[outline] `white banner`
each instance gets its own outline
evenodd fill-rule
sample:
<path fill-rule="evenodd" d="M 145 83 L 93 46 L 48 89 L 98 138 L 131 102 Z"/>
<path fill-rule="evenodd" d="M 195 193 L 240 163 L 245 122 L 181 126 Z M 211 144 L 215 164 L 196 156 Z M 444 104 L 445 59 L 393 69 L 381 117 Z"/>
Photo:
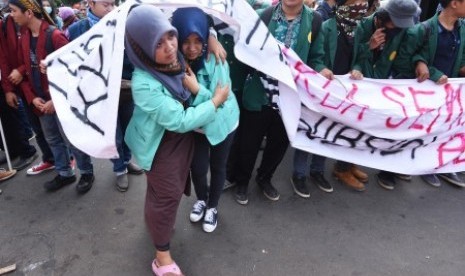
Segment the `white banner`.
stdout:
<path fill-rule="evenodd" d="M 450 79 L 446 85 L 437 85 L 431 81 L 419 83 L 415 80 L 382 80 L 366 79 L 362 81 L 354 81 L 347 76 L 336 76 L 337 80 L 329 81 L 302 63 L 295 52 L 283 49 L 298 88 L 298 96 L 304 105 L 300 114 L 300 122 L 298 130 L 290 135 L 293 147 L 325 156 L 374 168 L 408 174 L 423 174 L 435 172 L 450 172 L 465 171 L 465 123 L 464 104 L 465 96 L 463 79 Z M 296 107 L 280 104 L 284 122 L 295 120 Z M 294 91 L 283 89 L 281 93 L 296 95 Z"/>
<path fill-rule="evenodd" d="M 274 38 L 267 33 L 267 29 L 252 8 L 243 0 L 222 0 L 218 1 L 202 0 L 195 1 L 189 0 L 150 0 L 146 1 L 128 1 L 107 15 L 88 31 L 64 47 L 49 55 L 46 60 L 48 67 L 47 71 L 50 84 L 50 90 L 57 114 L 67 137 L 73 145 L 89 155 L 100 158 L 114 158 L 118 156 L 115 144 L 115 131 L 124 48 L 124 33 L 127 14 L 131 6 L 135 4 L 152 4 L 163 8 L 168 18 L 177 7 L 194 6 L 201 8 L 215 18 L 215 23 L 225 32 L 235 34 L 237 42 L 235 51 L 238 58 L 274 77 L 287 76 L 281 80 L 295 90 L 295 86 L 290 72 L 285 64 L 279 47 Z"/>
<path fill-rule="evenodd" d="M 462 85 L 460 80 L 450 80 L 447 85 L 438 86 L 428 81 L 419 85 L 415 80 L 374 80 L 352 81 L 346 76 L 339 76 L 333 81 L 328 81 L 301 62 L 294 52 L 283 47 L 275 41 L 252 8 L 243 0 L 197 1 L 187 0 L 143 1 L 161 7 L 168 16 L 178 7 L 195 6 L 214 16 L 215 22 L 222 32 L 234 34 L 236 39 L 235 56 L 245 63 L 279 80 L 280 93 L 279 103 L 287 132 L 293 147 L 337 159 L 375 168 L 409 174 L 421 174 L 435 172 L 465 171 L 465 140 Z M 67 136 L 74 145 L 94 157 L 109 158 L 117 156 L 114 139 L 124 43 L 124 26 L 128 10 L 136 2 L 130 1 L 117 8 L 81 37 L 47 57 L 50 87 L 57 112 Z"/>

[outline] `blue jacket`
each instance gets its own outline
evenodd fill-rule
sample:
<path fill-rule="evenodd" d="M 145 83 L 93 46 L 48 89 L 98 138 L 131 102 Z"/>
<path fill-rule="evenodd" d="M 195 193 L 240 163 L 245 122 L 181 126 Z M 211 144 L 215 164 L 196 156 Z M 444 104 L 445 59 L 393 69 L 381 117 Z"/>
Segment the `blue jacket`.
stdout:
<path fill-rule="evenodd" d="M 166 129 L 167 130 L 180 133 L 185 133 L 205 125 L 215 120 L 216 111 L 213 102 L 210 100 L 200 103 L 196 106 L 185 109 L 181 102 L 173 98 L 171 94 L 162 84 L 146 71 L 136 68 L 133 73 L 132 82 L 132 93 L 135 106 L 133 115 L 126 130 L 125 140 L 132 153 L 140 166 L 146 170 L 150 170 L 154 157 Z M 200 84 L 200 90 L 197 95 L 198 103 L 202 99 L 208 99 L 210 92 Z"/>
<path fill-rule="evenodd" d="M 235 96 L 231 89 L 231 81 L 229 73 L 229 67 L 227 63 L 223 64 L 222 63 L 216 64 L 216 59 L 212 56 L 209 61 L 205 61 L 204 67 L 198 71 L 197 78 L 199 83 L 209 90 L 209 95 L 197 95 L 193 103 L 193 106 L 211 99 L 218 84 L 222 86 L 229 85 L 230 90 L 228 98 L 226 102 L 222 106 L 218 108 L 215 119 L 214 121 L 202 127 L 202 129 L 211 145 L 216 145 L 223 141 L 231 132 L 237 128 L 239 121 L 239 107 Z"/>

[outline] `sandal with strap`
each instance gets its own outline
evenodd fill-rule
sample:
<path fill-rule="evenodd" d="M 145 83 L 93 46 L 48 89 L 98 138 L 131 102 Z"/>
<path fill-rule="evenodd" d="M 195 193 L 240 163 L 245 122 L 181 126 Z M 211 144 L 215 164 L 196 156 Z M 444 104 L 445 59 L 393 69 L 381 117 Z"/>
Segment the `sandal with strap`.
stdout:
<path fill-rule="evenodd" d="M 155 276 L 184 276 L 181 271 L 177 264 L 174 261 L 173 263 L 169 265 L 159 266 L 157 263 L 156 258 L 152 263 L 152 270 Z"/>

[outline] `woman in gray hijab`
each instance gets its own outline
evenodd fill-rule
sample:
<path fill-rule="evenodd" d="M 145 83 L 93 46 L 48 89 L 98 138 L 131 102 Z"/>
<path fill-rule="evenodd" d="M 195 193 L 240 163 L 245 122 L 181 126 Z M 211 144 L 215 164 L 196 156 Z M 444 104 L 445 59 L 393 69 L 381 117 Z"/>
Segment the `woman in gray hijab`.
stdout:
<path fill-rule="evenodd" d="M 218 87 L 213 95 L 204 87 L 198 83 L 194 73 L 186 65 L 178 49 L 177 31 L 169 22 L 161 10 L 151 5 L 141 5 L 132 9 L 127 17 L 125 43 L 127 55 L 135 67 L 132 79 L 132 91 L 135 107 L 133 115 L 126 132 L 125 139 L 139 164 L 146 171 L 147 181 L 147 188 L 145 206 L 145 219 L 156 250 L 155 258 L 151 265 L 155 275 L 183 275 L 170 254 L 170 242 L 176 217 L 176 213 L 183 193 L 189 194 L 190 184 L 189 171 L 194 149 L 194 139 L 191 131 L 212 122 L 215 118 L 216 109 L 227 100 L 229 88 Z"/>

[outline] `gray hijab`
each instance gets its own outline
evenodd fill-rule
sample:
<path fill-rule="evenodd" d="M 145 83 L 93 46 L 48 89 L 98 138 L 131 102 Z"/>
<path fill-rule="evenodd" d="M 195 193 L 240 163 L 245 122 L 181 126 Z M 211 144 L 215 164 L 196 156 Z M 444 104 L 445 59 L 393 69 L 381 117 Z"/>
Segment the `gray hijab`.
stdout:
<path fill-rule="evenodd" d="M 157 44 L 164 34 L 173 30 L 177 34 L 177 30 L 173 27 L 160 9 L 152 5 L 138 5 L 129 12 L 126 23 L 126 29 L 125 44 L 126 52 L 133 65 L 148 72 L 156 79 L 162 83 L 175 98 L 182 102 L 186 101 L 190 97 L 191 93 L 185 89 L 182 83 L 185 73 L 185 62 L 180 52 L 178 50 L 178 59 L 181 64 L 181 72 L 174 74 L 169 74 L 157 71 L 153 65 L 155 64 L 154 55 Z"/>

